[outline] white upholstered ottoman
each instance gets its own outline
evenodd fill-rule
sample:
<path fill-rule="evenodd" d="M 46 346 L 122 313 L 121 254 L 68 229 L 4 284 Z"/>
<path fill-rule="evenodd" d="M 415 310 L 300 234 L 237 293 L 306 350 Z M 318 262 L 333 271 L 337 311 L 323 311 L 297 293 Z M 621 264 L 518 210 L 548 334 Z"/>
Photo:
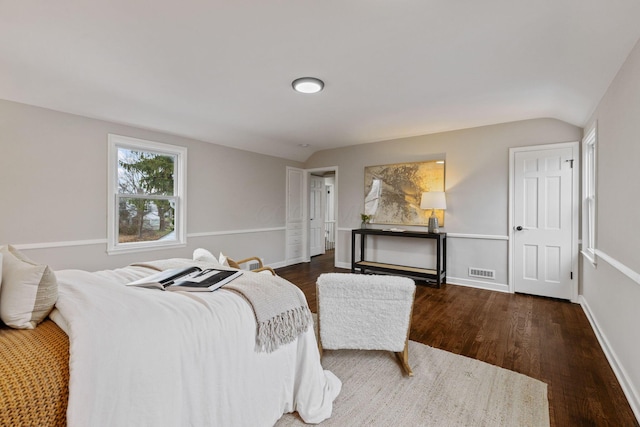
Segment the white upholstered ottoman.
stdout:
<path fill-rule="evenodd" d="M 412 371 L 408 364 L 408 340 L 412 310 L 415 294 L 415 282 L 406 277 L 341 273 L 324 273 L 317 279 L 317 306 L 320 354 L 325 349 L 341 349 L 386 350 L 395 352 L 408 375 L 412 377 Z"/>

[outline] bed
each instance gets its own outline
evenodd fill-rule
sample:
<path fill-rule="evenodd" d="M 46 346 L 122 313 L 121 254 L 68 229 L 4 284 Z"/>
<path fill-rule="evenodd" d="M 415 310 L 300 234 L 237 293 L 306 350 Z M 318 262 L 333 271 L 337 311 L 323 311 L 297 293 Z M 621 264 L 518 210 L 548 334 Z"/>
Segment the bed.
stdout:
<path fill-rule="evenodd" d="M 214 292 L 169 292 L 125 286 L 128 282 L 145 277 L 160 269 L 191 264 L 195 261 L 174 259 L 91 273 L 79 270 L 56 271 L 58 299 L 49 317 L 32 330 L 0 329 L 0 425 L 139 426 L 209 426 L 218 425 L 241 426 L 272 426 L 284 413 L 297 412 L 306 423 L 318 423 L 330 417 L 333 401 L 340 391 L 341 383 L 331 372 L 322 369 L 312 326 L 289 341 L 266 349 L 257 344 L 256 303 L 240 292 L 223 288 Z M 245 271 L 234 283 L 267 289 L 271 284 L 287 288 L 304 300 L 304 296 L 298 288 L 281 278 Z"/>

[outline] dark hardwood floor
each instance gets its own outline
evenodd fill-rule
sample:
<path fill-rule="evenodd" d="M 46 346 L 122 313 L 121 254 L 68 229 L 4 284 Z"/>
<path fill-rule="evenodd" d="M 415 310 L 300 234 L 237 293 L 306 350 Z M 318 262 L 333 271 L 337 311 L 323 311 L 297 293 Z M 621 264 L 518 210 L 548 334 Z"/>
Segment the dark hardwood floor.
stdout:
<path fill-rule="evenodd" d="M 580 305 L 553 299 L 517 294 L 509 294 L 445 284 L 441 290 L 423 283 L 418 284 L 412 320 L 410 339 L 430 346 L 466 356 L 524 374 L 547 383 L 551 426 L 559 427 L 572 426 L 635 426 L 639 425 Z M 305 294 L 312 312 L 316 309 L 316 279 L 323 272 L 348 272 L 348 270 L 334 268 L 333 251 L 314 258 L 310 262 L 278 269 L 277 273 L 300 287 Z"/>

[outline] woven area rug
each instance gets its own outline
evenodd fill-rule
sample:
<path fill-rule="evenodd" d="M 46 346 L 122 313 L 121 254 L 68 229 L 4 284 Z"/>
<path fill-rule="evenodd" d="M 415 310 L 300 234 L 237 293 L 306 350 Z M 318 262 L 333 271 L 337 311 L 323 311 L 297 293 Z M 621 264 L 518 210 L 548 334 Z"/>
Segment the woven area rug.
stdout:
<path fill-rule="evenodd" d="M 343 382 L 342 391 L 335 401 L 332 417 L 320 425 L 325 426 L 488 426 L 549 426 L 549 414 L 546 384 L 527 376 L 479 361 L 410 341 L 409 361 L 414 373 L 412 378 L 405 376 L 392 352 L 343 350 L 337 351 L 326 351 L 323 358 L 323 366 L 338 376 Z M 276 427 L 305 425 L 296 414 L 286 414 L 276 423 Z"/>

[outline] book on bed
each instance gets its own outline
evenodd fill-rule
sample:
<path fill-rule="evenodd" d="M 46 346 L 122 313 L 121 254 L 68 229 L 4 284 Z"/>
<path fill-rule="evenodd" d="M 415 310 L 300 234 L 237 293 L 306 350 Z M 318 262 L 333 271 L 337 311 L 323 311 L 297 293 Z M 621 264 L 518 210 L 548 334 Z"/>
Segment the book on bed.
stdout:
<path fill-rule="evenodd" d="M 214 291 L 242 274 L 242 271 L 228 270 L 219 270 L 211 268 L 202 270 L 201 268 L 194 266 L 185 268 L 169 269 L 135 281 L 127 284 L 127 286 L 133 286 L 173 291 Z"/>
<path fill-rule="evenodd" d="M 171 285 L 165 287 L 165 290 L 174 291 L 213 291 L 230 282 L 242 274 L 242 271 L 234 270 L 226 270 L 206 269 L 195 275 L 189 275 L 177 280 Z"/>

